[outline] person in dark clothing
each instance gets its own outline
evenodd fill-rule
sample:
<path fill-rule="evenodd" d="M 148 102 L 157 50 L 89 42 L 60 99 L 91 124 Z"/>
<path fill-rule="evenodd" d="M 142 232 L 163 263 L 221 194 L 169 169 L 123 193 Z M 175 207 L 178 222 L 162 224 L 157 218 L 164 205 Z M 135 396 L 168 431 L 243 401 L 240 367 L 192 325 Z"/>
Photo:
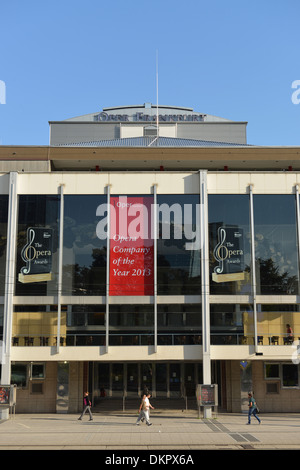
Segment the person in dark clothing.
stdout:
<path fill-rule="evenodd" d="M 93 418 L 91 410 L 91 403 L 89 397 L 89 393 L 87 392 L 84 393 L 83 404 L 83 410 L 81 415 L 78 419 L 78 420 L 82 420 L 82 418 L 86 412 L 87 411 L 89 412 L 90 420 L 90 421 L 94 419 Z"/>
<path fill-rule="evenodd" d="M 256 402 L 251 392 L 249 392 L 248 395 L 249 402 L 248 404 L 249 408 L 248 417 L 248 422 L 247 424 L 251 425 L 251 415 L 252 415 L 256 418 L 260 425 L 261 423 L 261 421 L 257 415 L 257 407 Z"/>
<path fill-rule="evenodd" d="M 291 324 L 286 324 L 286 328 L 287 336 L 285 339 L 285 344 L 292 344 L 294 340 L 293 331 L 290 325 Z"/>

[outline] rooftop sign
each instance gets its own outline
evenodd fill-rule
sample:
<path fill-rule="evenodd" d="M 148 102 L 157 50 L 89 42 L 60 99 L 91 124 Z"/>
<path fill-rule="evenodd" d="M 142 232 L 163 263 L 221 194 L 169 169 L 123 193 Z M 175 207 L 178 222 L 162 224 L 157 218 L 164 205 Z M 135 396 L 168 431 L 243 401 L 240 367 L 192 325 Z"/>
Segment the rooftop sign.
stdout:
<path fill-rule="evenodd" d="M 131 115 L 127 114 L 110 114 L 106 112 L 102 112 L 94 116 L 95 121 L 102 122 L 120 121 L 131 122 L 148 122 L 155 123 L 157 120 L 157 115 L 152 115 L 141 112 L 137 112 Z M 159 114 L 158 118 L 160 122 L 199 122 L 203 121 L 206 115 L 204 114 Z"/>

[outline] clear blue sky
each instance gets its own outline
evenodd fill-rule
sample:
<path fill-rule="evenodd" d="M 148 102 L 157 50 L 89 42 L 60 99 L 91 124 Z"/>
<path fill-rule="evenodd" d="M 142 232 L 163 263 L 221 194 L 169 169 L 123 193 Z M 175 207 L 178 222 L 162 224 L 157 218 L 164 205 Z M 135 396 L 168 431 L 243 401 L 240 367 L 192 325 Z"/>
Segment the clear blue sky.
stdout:
<path fill-rule="evenodd" d="M 248 122 L 247 132 L 249 144 L 264 145 L 300 145 L 300 105 L 292 104 L 292 83 L 300 78 L 300 0 L 214 0 L 210 1 L 196 0 L 53 0 L 45 2 L 40 0 L 1 1 L 0 12 L 0 80 L 5 83 L 6 95 L 5 104 L 0 104 L 0 145 L 49 145 L 49 120 L 61 120 L 80 115 L 101 111 L 103 107 L 149 103 L 156 103 L 156 55 L 158 50 L 159 104 L 192 107 L 195 111 Z"/>

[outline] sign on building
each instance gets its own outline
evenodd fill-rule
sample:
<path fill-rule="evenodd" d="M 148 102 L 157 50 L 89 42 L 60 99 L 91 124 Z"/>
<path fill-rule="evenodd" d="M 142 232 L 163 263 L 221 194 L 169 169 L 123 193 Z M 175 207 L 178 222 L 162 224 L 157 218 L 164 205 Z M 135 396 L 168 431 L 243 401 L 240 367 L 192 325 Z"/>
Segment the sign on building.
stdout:
<path fill-rule="evenodd" d="M 212 280 L 217 283 L 222 282 L 238 281 L 244 279 L 244 259 L 243 236 L 243 230 L 237 227 L 230 227 L 222 226 L 218 228 L 218 242 L 214 248 L 213 255 L 218 264 L 214 269 L 212 276 Z"/>
<path fill-rule="evenodd" d="M 198 406 L 218 406 L 218 388 L 217 384 L 206 385 L 204 384 L 198 384 L 196 388 L 196 390 Z"/>
<path fill-rule="evenodd" d="M 52 247 L 53 239 L 53 229 L 45 228 L 29 227 L 27 231 L 27 242 L 22 249 L 21 253 L 21 257 L 25 264 L 21 269 L 19 276 L 19 281 L 23 283 L 39 282 L 51 280 L 52 274 L 52 255 L 53 251 Z"/>
<path fill-rule="evenodd" d="M 110 269 L 109 290 L 110 296 L 125 295 L 153 295 L 154 291 L 154 243 L 151 233 L 151 206 L 153 203 L 153 197 L 111 197 L 110 258 Z"/>
<path fill-rule="evenodd" d="M 3 385 L 1 386 L 0 387 L 0 406 L 15 406 L 16 404 L 16 386 L 14 385 Z"/>

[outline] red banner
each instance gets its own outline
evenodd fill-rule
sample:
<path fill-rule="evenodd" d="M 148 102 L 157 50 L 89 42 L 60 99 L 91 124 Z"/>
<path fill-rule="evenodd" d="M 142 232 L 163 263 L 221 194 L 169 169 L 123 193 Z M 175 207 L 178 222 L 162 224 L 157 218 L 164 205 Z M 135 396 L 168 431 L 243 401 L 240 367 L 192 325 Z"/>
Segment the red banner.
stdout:
<path fill-rule="evenodd" d="M 120 196 L 118 197 L 111 197 L 110 252 L 110 278 L 109 293 L 111 296 L 126 295 L 153 295 L 154 291 L 154 243 L 151 234 L 151 206 L 153 203 L 153 197 L 132 197 Z"/>

